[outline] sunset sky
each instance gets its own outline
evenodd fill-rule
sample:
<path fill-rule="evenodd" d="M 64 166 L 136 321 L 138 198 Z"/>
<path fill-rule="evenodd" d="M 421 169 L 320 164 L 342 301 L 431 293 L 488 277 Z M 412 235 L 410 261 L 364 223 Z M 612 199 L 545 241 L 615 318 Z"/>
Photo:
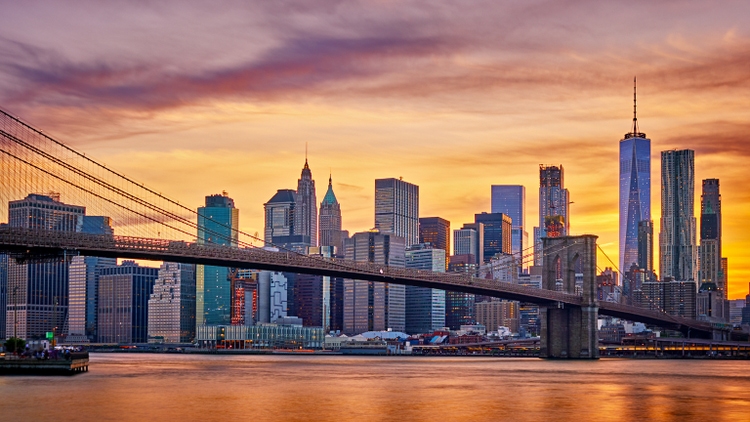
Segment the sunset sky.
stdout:
<path fill-rule="evenodd" d="M 473 213 L 490 210 L 490 184 L 526 185 L 528 233 L 538 221 L 538 164 L 563 164 L 572 202 L 570 222 L 573 234 L 598 234 L 600 244 L 615 263 L 618 259 L 618 142 L 631 129 L 633 76 L 638 76 L 638 115 L 641 130 L 652 140 L 652 215 L 658 231 L 660 211 L 660 150 L 695 149 L 696 215 L 699 219 L 701 179 L 720 178 L 723 210 L 724 255 L 729 259 L 729 298 L 745 298 L 750 280 L 750 241 L 747 232 L 750 204 L 747 169 L 750 152 L 750 2 L 644 1 L 617 2 L 587 1 L 315 1 L 176 1 L 172 2 L 114 1 L 0 2 L 0 107 L 50 135 L 136 179 L 196 208 L 207 195 L 227 190 L 239 209 L 241 230 L 263 233 L 263 204 L 280 188 L 295 188 L 305 157 L 306 142 L 319 202 L 325 193 L 329 170 L 343 211 L 344 228 L 353 233 L 373 227 L 374 178 L 400 177 L 420 186 L 420 215 L 444 217 L 456 228 L 473 220 Z"/>

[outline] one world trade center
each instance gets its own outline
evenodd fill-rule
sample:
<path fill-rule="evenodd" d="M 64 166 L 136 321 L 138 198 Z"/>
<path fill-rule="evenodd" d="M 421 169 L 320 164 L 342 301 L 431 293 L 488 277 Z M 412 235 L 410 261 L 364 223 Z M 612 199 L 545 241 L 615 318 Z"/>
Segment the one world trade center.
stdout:
<path fill-rule="evenodd" d="M 619 242 L 620 270 L 625 275 L 633 264 L 643 265 L 638 260 L 638 227 L 640 221 L 651 221 L 650 192 L 650 139 L 646 138 L 646 134 L 639 131 L 636 113 L 636 102 L 635 79 L 634 80 L 634 111 L 632 132 L 626 134 L 620 142 L 620 177 L 619 200 Z"/>

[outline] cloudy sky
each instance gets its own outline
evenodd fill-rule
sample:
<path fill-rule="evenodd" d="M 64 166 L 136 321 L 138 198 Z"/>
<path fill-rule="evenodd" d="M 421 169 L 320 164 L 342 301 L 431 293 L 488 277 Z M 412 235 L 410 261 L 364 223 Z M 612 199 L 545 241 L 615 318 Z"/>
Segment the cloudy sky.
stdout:
<path fill-rule="evenodd" d="M 640 129 L 652 140 L 652 216 L 659 227 L 660 150 L 690 148 L 696 150 L 696 207 L 699 214 L 700 179 L 720 178 L 724 213 L 724 255 L 729 258 L 730 298 L 745 297 L 750 279 L 750 241 L 746 235 L 750 195 L 746 173 L 750 134 L 750 2 L 646 1 L 614 2 L 591 1 L 259 1 L 114 1 L 0 2 L 0 7 L 0 107 L 78 149 L 187 204 L 200 206 L 205 195 L 227 190 L 241 210 L 241 228 L 250 233 L 263 231 L 263 204 L 280 188 L 295 188 L 309 145 L 309 160 L 321 200 L 331 171 L 346 227 L 351 233 L 373 227 L 374 178 L 398 177 L 420 186 L 422 216 L 446 217 L 456 227 L 473 220 L 473 213 L 490 210 L 490 184 L 526 185 L 528 232 L 537 220 L 538 164 L 563 164 L 571 199 L 572 233 L 596 233 L 611 259 L 618 261 L 618 142 L 632 125 L 632 77 L 638 76 Z"/>

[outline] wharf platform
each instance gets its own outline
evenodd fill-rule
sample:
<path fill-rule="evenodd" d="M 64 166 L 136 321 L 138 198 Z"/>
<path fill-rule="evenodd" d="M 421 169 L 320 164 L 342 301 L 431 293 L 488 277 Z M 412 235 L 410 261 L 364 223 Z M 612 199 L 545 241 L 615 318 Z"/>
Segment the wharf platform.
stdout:
<path fill-rule="evenodd" d="M 89 354 L 86 350 L 82 352 L 71 352 L 69 358 L 47 359 L 24 358 L 8 355 L 0 358 L 0 375 L 73 375 L 85 372 L 88 372 L 89 358 Z"/>

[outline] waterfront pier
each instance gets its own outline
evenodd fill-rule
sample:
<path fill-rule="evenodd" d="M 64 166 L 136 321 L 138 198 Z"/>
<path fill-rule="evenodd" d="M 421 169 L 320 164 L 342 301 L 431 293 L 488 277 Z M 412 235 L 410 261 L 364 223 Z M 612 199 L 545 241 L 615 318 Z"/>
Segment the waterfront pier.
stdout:
<path fill-rule="evenodd" d="M 89 360 L 89 353 L 85 351 L 69 353 L 69 357 L 63 357 L 56 359 L 23 358 L 12 355 L 7 355 L 0 359 L 0 375 L 73 375 L 85 372 L 88 372 Z"/>

